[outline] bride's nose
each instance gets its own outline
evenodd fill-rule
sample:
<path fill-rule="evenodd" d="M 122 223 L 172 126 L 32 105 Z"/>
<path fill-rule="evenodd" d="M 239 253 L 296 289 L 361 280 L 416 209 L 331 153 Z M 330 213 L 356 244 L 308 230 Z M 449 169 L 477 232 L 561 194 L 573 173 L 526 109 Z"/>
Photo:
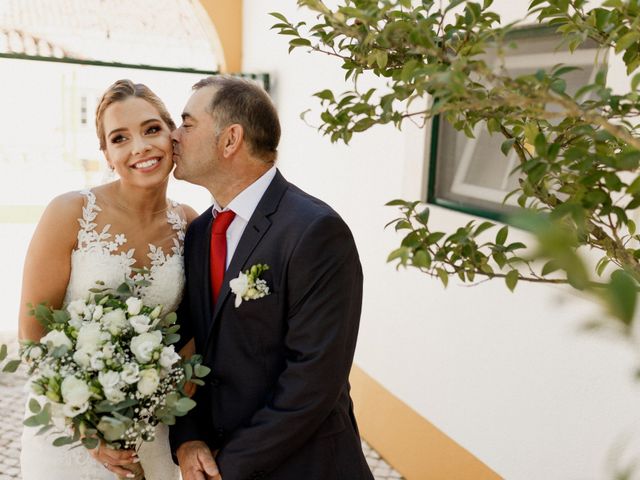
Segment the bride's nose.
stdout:
<path fill-rule="evenodd" d="M 137 155 L 142 154 L 150 150 L 151 150 L 151 145 L 148 143 L 142 138 L 141 139 L 135 140 L 134 139 L 134 143 L 132 153 L 133 155 Z"/>

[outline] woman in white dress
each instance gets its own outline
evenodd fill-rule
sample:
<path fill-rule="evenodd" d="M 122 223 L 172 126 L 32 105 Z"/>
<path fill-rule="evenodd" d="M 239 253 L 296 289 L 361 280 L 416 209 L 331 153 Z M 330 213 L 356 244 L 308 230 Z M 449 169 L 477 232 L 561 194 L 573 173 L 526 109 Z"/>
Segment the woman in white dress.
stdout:
<path fill-rule="evenodd" d="M 21 339 L 39 340 L 44 332 L 38 322 L 28 314 L 28 303 L 37 304 L 43 302 L 58 308 L 77 298 L 84 298 L 97 280 L 116 288 L 126 278 L 144 277 L 150 281 L 136 292 L 149 305 L 163 304 L 165 312 L 176 310 L 181 298 L 184 282 L 182 247 L 186 226 L 197 215 L 191 208 L 168 200 L 166 194 L 168 179 L 173 167 L 171 133 L 175 125 L 161 100 L 144 85 L 121 79 L 110 87 L 103 96 L 96 112 L 96 126 L 101 148 L 111 169 L 117 174 L 118 180 L 87 191 L 66 193 L 54 199 L 46 209 L 36 229 L 27 253 L 24 270 L 19 329 Z M 23 480 L 112 480 L 119 476 L 133 478 L 126 466 L 140 461 L 147 480 L 173 480 L 179 478 L 179 471 L 171 460 L 167 428 L 160 424 L 156 431 L 156 441 L 142 444 L 138 452 L 113 450 L 102 445 L 90 452 L 84 448 L 53 447 L 51 435 L 36 436 L 36 428 L 24 427 L 22 439 L 21 464 Z"/>

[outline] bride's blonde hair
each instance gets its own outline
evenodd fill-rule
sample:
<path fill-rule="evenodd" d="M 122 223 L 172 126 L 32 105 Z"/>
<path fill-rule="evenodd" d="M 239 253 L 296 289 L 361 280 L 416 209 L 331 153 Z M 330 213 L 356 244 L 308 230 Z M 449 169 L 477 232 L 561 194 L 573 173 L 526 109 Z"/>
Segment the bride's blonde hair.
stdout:
<path fill-rule="evenodd" d="M 127 79 L 123 79 L 117 81 L 107 89 L 101 98 L 96 110 L 96 130 L 100 145 L 100 149 L 104 151 L 106 148 L 106 141 L 103 120 L 104 112 L 111 104 L 125 100 L 130 97 L 135 97 L 140 98 L 148 102 L 156 108 L 162 119 L 171 131 L 175 130 L 176 126 L 165 106 L 161 99 L 144 84 L 136 84 Z"/>

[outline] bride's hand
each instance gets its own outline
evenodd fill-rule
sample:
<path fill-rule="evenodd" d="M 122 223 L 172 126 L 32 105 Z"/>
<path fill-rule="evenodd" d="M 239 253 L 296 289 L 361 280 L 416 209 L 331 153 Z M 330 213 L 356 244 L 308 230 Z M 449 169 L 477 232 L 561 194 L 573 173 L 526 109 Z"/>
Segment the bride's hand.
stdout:
<path fill-rule="evenodd" d="M 121 468 L 124 466 L 134 464 L 139 462 L 139 459 L 135 451 L 131 450 L 116 450 L 108 447 L 101 441 L 97 448 L 88 451 L 93 457 L 93 458 L 104 466 L 108 470 L 113 473 L 122 477 L 131 478 L 135 478 L 135 474 L 125 468 Z"/>

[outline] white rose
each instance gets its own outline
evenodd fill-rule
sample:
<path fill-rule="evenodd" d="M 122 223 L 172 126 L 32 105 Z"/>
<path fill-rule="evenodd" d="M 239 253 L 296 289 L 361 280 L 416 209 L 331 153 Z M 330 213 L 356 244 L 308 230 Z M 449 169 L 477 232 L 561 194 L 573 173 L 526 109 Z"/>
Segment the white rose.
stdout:
<path fill-rule="evenodd" d="M 80 405 L 76 406 L 65 404 L 62 407 L 62 411 L 65 416 L 72 418 L 78 415 L 83 413 L 87 410 L 89 406 L 89 402 L 87 401 Z"/>
<path fill-rule="evenodd" d="M 160 379 L 158 373 L 155 369 L 145 369 L 140 372 L 140 379 L 137 385 L 137 388 L 140 393 L 145 396 L 149 396 L 153 394 L 156 390 L 159 384 Z"/>
<path fill-rule="evenodd" d="M 249 288 L 249 284 L 250 284 L 248 275 L 244 273 L 240 273 L 238 277 L 231 280 L 229 284 L 231 290 L 236 296 L 235 300 L 235 304 L 236 308 L 239 307 L 242 302 L 242 298 L 246 293 Z"/>
<path fill-rule="evenodd" d="M 134 363 L 128 363 L 123 366 L 123 369 L 121 373 L 121 377 L 124 382 L 128 384 L 132 384 L 137 382 L 140 378 L 138 365 Z"/>
<path fill-rule="evenodd" d="M 91 352 L 86 349 L 78 349 L 73 355 L 73 359 L 75 363 L 84 368 L 88 368 L 90 366 L 91 356 Z"/>
<path fill-rule="evenodd" d="M 126 316 L 124 311 L 120 309 L 116 309 L 111 311 L 104 314 L 103 315 L 101 320 L 106 329 L 113 335 L 117 335 L 128 327 L 128 323 L 126 319 Z"/>
<path fill-rule="evenodd" d="M 81 407 L 87 402 L 91 396 L 91 393 L 88 385 L 84 381 L 73 376 L 67 376 L 62 382 L 61 387 L 61 391 L 65 404 L 75 407 Z"/>
<path fill-rule="evenodd" d="M 163 368 L 170 369 L 181 357 L 176 353 L 173 345 L 162 348 L 160 357 L 159 362 Z"/>
<path fill-rule="evenodd" d="M 66 347 L 67 350 L 72 348 L 72 344 L 71 340 L 67 337 L 65 333 L 57 330 L 52 330 L 43 337 L 39 342 L 46 344 L 48 348 Z"/>
<path fill-rule="evenodd" d="M 84 322 L 83 321 L 80 317 L 76 316 L 74 318 L 73 314 L 72 317 L 68 322 L 71 327 L 78 331 L 81 327 Z"/>
<path fill-rule="evenodd" d="M 123 401 L 126 397 L 125 395 L 120 389 L 116 388 L 107 388 L 109 389 L 104 389 L 105 396 L 107 400 L 113 403 L 118 403 Z"/>
<path fill-rule="evenodd" d="M 115 353 L 115 349 L 114 345 L 110 344 L 105 344 L 102 349 L 102 353 L 105 359 L 111 359 Z"/>
<path fill-rule="evenodd" d="M 73 316 L 78 316 L 82 315 L 86 306 L 86 302 L 82 299 L 78 299 L 80 300 L 75 300 L 69 303 L 67 307 L 67 311 Z"/>
<path fill-rule="evenodd" d="M 105 369 L 104 356 L 102 352 L 103 351 L 99 351 L 94 353 L 91 357 L 90 364 L 92 369 L 96 371 L 99 371 Z"/>
<path fill-rule="evenodd" d="M 41 347 L 37 346 L 37 345 L 32 347 L 29 351 L 29 359 L 33 360 L 37 360 L 38 359 L 42 356 L 43 352 L 41 348 Z"/>
<path fill-rule="evenodd" d="M 155 331 L 141 334 L 132 338 L 131 343 L 131 349 L 139 363 L 148 363 L 152 358 L 153 352 L 161 345 L 162 339 L 161 331 Z"/>
<path fill-rule="evenodd" d="M 77 344 L 77 348 L 87 350 L 91 352 L 94 352 L 98 350 L 104 342 L 105 339 L 103 333 L 100 329 L 100 324 L 95 322 L 85 322 L 80 329 L 78 333 Z"/>
<path fill-rule="evenodd" d="M 115 371 L 102 371 L 98 373 L 98 382 L 102 385 L 103 389 L 115 388 L 120 382 L 120 374 Z"/>
<path fill-rule="evenodd" d="M 129 297 L 126 301 L 127 308 L 129 314 L 134 316 L 139 314 L 143 305 L 143 303 L 140 299 L 133 297 Z"/>
<path fill-rule="evenodd" d="M 104 309 L 102 305 L 97 305 L 94 311 L 92 319 L 95 321 L 96 321 L 100 320 L 103 315 L 104 311 Z"/>
<path fill-rule="evenodd" d="M 91 320 L 93 316 L 96 306 L 95 304 L 87 304 L 84 309 L 83 314 L 86 320 Z"/>
<path fill-rule="evenodd" d="M 148 331 L 151 327 L 151 320 L 148 316 L 144 315 L 137 315 L 129 318 L 129 323 L 138 334 L 144 333 Z"/>

